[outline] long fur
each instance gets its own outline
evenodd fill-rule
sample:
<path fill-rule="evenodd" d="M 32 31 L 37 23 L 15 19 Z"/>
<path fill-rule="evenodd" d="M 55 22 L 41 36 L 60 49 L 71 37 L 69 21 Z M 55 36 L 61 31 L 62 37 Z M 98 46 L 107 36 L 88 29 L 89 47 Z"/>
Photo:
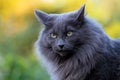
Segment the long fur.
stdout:
<path fill-rule="evenodd" d="M 112 39 L 105 34 L 101 26 L 95 21 L 91 19 L 87 16 L 85 16 L 84 24 L 83 24 L 81 29 L 77 31 L 79 31 L 80 34 L 82 30 L 83 31 L 85 36 L 82 36 L 83 39 L 84 37 L 83 44 L 84 45 L 80 45 L 79 46 L 79 42 L 81 42 L 81 36 L 78 36 L 78 40 L 77 40 L 76 44 L 78 44 L 74 49 L 75 49 L 74 54 L 70 56 L 62 57 L 61 56 L 56 54 L 51 48 L 48 43 L 48 40 L 45 38 L 43 37 L 47 37 L 43 34 L 46 34 L 45 29 L 46 28 L 43 28 L 38 39 L 36 43 L 37 50 L 38 52 L 37 54 L 40 59 L 44 65 L 51 77 L 51 80 L 120 80 L 120 40 L 118 39 Z M 61 24 L 65 24 L 61 21 L 65 21 L 66 17 L 66 15 L 70 15 L 75 13 L 70 13 L 68 14 L 64 13 L 66 14 L 61 14 L 56 16 L 62 16 L 57 19 L 62 22 L 58 22 Z M 58 23 L 57 21 L 54 23 Z M 57 26 L 56 29 L 57 27 L 59 31 L 59 29 Z"/>

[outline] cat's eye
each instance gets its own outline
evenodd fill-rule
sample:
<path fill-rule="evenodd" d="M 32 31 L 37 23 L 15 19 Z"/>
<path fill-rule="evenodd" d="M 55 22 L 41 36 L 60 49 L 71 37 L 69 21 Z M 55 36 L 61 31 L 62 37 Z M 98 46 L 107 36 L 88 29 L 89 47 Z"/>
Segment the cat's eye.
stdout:
<path fill-rule="evenodd" d="M 53 33 L 52 33 L 49 35 L 53 38 L 57 38 L 57 34 Z"/>
<path fill-rule="evenodd" d="M 68 32 L 67 33 L 68 38 L 69 37 L 73 35 L 73 33 L 74 32 L 70 31 Z"/>

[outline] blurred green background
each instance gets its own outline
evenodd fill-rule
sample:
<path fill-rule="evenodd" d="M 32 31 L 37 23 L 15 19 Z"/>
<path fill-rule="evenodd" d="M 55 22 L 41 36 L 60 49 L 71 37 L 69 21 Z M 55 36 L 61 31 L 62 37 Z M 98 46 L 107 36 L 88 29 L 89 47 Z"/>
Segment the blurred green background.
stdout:
<path fill-rule="evenodd" d="M 0 80 L 49 80 L 49 77 L 44 68 L 41 67 L 35 55 L 34 47 L 34 43 L 37 39 L 37 37 L 41 28 L 41 24 L 37 21 L 34 15 L 34 9 L 39 9 L 45 11 L 49 13 L 59 13 L 66 12 L 74 10 L 79 9 L 80 6 L 85 3 L 86 5 L 86 14 L 97 20 L 103 25 L 105 30 L 107 34 L 114 38 L 116 38 L 120 37 L 120 0 L 0 0 Z"/>

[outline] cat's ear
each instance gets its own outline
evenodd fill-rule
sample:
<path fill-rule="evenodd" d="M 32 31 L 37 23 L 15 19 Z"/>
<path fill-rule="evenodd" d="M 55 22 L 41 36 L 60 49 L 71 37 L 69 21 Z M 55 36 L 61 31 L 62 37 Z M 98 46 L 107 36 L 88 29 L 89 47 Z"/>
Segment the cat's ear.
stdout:
<path fill-rule="evenodd" d="M 44 12 L 39 10 L 35 10 L 34 13 L 36 17 L 38 20 L 39 21 L 43 23 L 45 26 L 47 23 L 49 18 L 50 18 L 49 14 L 48 14 Z"/>
<path fill-rule="evenodd" d="M 83 21 L 85 16 L 84 13 L 85 15 L 85 5 L 86 4 L 82 5 L 82 7 L 78 10 L 76 16 L 77 14 L 76 20 L 79 21 Z"/>

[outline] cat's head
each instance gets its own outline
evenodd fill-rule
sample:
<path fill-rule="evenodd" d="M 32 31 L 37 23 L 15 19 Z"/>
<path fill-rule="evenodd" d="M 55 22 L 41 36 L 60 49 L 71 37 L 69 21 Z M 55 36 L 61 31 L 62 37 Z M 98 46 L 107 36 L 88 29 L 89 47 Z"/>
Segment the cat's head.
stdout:
<path fill-rule="evenodd" d="M 72 12 L 60 14 L 48 14 L 44 12 L 36 10 L 35 13 L 36 16 L 38 20 L 44 24 L 44 28 L 41 34 L 40 43 L 41 46 L 44 47 L 49 48 L 47 49 L 51 50 L 56 54 L 62 56 L 70 55 L 74 52 L 80 47 L 85 44 L 90 43 L 91 40 L 89 40 L 93 34 L 89 31 L 89 27 L 90 27 L 92 26 L 88 24 L 84 14 L 85 12 L 85 5 L 83 5 L 79 10 Z"/>

